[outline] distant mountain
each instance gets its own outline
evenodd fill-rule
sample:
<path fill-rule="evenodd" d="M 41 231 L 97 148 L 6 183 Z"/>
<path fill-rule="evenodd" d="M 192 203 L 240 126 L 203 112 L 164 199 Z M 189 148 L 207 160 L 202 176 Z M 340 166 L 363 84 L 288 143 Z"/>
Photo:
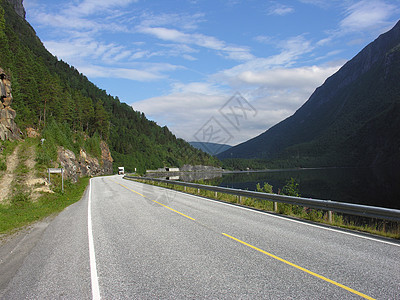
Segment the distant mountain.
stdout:
<path fill-rule="evenodd" d="M 205 152 L 211 155 L 216 155 L 227 150 L 228 150 L 233 147 L 232 146 L 224 144 L 211 143 L 203 142 L 189 142 L 189 144 L 196 148 Z"/>
<path fill-rule="evenodd" d="M 389 164 L 400 165 L 400 30 L 400 20 L 391 30 L 381 35 L 324 82 L 311 96 L 306 103 L 291 116 L 255 138 L 234 147 L 218 155 L 220 159 L 232 158 L 263 159 L 278 162 L 283 166 L 374 166 Z"/>

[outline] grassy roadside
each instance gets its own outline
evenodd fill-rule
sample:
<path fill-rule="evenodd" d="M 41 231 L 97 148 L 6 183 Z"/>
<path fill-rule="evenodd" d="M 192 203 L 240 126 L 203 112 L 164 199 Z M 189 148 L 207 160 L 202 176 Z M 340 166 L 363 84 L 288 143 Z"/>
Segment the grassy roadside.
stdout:
<path fill-rule="evenodd" d="M 39 138 L 27 138 L 23 140 L 11 142 L 1 142 L 0 162 L 0 166 L 4 165 L 0 173 L 0 180 L 3 180 L 2 188 L 8 192 L 3 193 L 3 198 L 0 202 L 0 235 L 6 235 L 32 223 L 58 213 L 68 206 L 80 200 L 89 182 L 89 178 L 81 178 L 76 184 L 72 184 L 69 180 L 64 180 L 64 192 L 61 191 L 61 176 L 58 174 L 53 174 L 52 179 L 52 185 L 49 187 L 44 184 L 44 180 L 47 176 L 46 168 L 54 166 L 52 161 L 48 164 L 40 163 L 39 157 L 43 152 Z"/>
<path fill-rule="evenodd" d="M 36 201 L 34 202 L 30 201 L 26 194 L 20 193 L 13 197 L 10 204 L 0 204 L 0 234 L 6 234 L 11 233 L 19 228 L 40 220 L 46 217 L 60 212 L 68 206 L 80 200 L 89 182 L 89 177 L 82 178 L 75 184 L 65 183 L 65 192 L 57 191 L 53 194 L 45 194 Z"/>
<path fill-rule="evenodd" d="M 198 190 L 197 188 L 183 187 L 183 186 L 146 180 L 135 180 L 143 183 L 150 184 L 183 192 L 230 203 L 235 203 L 265 211 L 277 213 L 303 219 L 348 229 L 360 231 L 382 236 L 396 239 L 400 239 L 400 223 L 374 219 L 353 217 L 335 213 L 332 213 L 332 222 L 330 223 L 328 219 L 328 213 L 320 210 L 311 209 L 300 206 L 281 203 L 277 203 L 276 212 L 274 209 L 274 202 L 254 198 L 240 197 L 234 195 L 214 192 L 205 190 Z"/>

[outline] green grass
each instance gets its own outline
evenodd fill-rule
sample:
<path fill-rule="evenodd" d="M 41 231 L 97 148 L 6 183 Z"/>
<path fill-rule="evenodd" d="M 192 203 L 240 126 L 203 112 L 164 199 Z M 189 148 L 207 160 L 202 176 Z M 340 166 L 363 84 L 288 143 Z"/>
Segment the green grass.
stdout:
<path fill-rule="evenodd" d="M 11 199 L 10 204 L 0 204 L 0 234 L 6 234 L 11 233 L 17 229 L 33 223 L 51 215 L 59 213 L 68 206 L 80 200 L 89 182 L 89 178 L 85 177 L 80 179 L 76 185 L 65 181 L 65 190 L 63 194 L 57 184 L 54 194 L 45 194 L 35 202 L 30 201 L 28 193 L 16 193 Z"/>
<path fill-rule="evenodd" d="M 7 169 L 6 160 L 8 155 L 11 155 L 18 144 L 18 142 L 2 141 L 0 141 L 0 149 L 1 147 L 0 154 L 0 172 L 3 171 L 6 171 Z M 0 173 L 0 177 L 2 174 Z"/>
<path fill-rule="evenodd" d="M 400 222 L 390 222 L 383 220 L 345 216 L 341 214 L 332 213 L 332 222 L 329 222 L 328 217 L 328 212 L 307 208 L 300 206 L 281 203 L 277 203 L 277 213 L 293 217 L 331 225 L 348 229 L 360 231 L 391 238 L 400 239 Z M 197 195 L 230 203 L 235 203 L 265 211 L 274 212 L 274 202 L 260 199 L 242 197 L 240 198 L 234 195 L 221 193 L 217 193 L 217 197 L 213 191 L 201 190 L 199 192 L 197 188 L 184 187 L 177 185 L 146 180 L 135 180 L 146 184 L 150 184 L 162 187 Z"/>
<path fill-rule="evenodd" d="M 31 172 L 38 175 L 43 178 L 47 176 L 46 171 L 48 167 L 52 166 L 57 159 L 53 157 L 47 161 L 42 160 L 42 153 L 46 153 L 46 147 L 55 152 L 57 147 L 50 137 L 48 144 L 43 146 L 39 138 L 27 138 L 22 141 L 9 142 L 3 143 L 3 151 L 0 158 L 5 161 L 6 156 L 10 156 L 19 144 L 18 159 L 18 165 L 14 172 L 15 177 L 12 183 L 12 197 L 0 204 L 0 234 L 9 234 L 20 228 L 60 212 L 68 206 L 80 200 L 84 191 L 88 184 L 90 178 L 81 178 L 76 184 L 72 184 L 69 180 L 64 180 L 64 192 L 61 191 L 61 175 L 57 174 L 53 174 L 51 188 L 54 194 L 42 192 L 40 197 L 35 202 L 31 198 L 32 189 L 26 185 L 26 180 Z M 30 169 L 25 165 L 28 158 L 35 159 L 36 163 L 34 168 Z M 51 153 L 49 157 L 55 153 Z"/>
<path fill-rule="evenodd" d="M 21 203 L 21 199 L 26 199 L 26 201 L 30 201 L 30 192 L 31 192 L 26 184 L 27 177 L 29 172 L 35 172 L 35 170 L 31 170 L 27 167 L 26 162 L 29 158 L 34 159 L 36 155 L 36 150 L 38 139 L 28 138 L 22 141 L 17 141 L 13 143 L 20 146 L 17 154 L 18 164 L 13 172 L 15 176 L 11 184 L 12 192 L 11 203 Z M 28 153 L 32 147 L 35 153 Z M 15 146 L 14 149 L 15 152 Z"/>

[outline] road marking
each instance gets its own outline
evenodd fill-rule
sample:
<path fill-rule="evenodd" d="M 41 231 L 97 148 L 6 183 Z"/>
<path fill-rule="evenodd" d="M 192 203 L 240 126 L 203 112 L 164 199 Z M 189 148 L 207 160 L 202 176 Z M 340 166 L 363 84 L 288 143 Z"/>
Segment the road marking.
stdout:
<path fill-rule="evenodd" d="M 92 224 L 91 211 L 91 179 L 89 182 L 88 209 L 88 229 L 89 251 L 90 266 L 91 274 L 92 295 L 92 299 L 96 300 L 101 299 L 100 294 L 97 271 L 95 255 L 94 243 L 93 238 Z"/>
<path fill-rule="evenodd" d="M 230 203 L 220 201 L 203 197 L 196 195 L 185 193 L 178 191 L 175 192 L 181 193 L 185 195 L 204 200 L 235 208 L 249 211 L 255 213 L 266 215 L 271 217 L 280 219 L 316 228 L 324 230 L 330 231 L 355 237 L 376 242 L 387 244 L 393 246 L 400 247 L 400 243 L 396 243 L 376 238 L 349 232 L 342 230 L 329 227 L 322 226 L 317 224 L 308 223 L 306 222 L 288 218 L 288 217 L 276 215 L 265 211 L 260 211 L 253 209 L 245 207 L 234 205 Z"/>
<path fill-rule="evenodd" d="M 155 200 L 152 200 L 148 198 L 142 194 L 121 184 L 116 182 L 114 183 L 116 183 L 132 192 L 133 192 L 143 197 L 144 198 L 146 198 L 166 208 L 187 218 L 191 220 L 195 221 L 195 219 L 180 212 L 165 205 Z"/>
<path fill-rule="evenodd" d="M 350 292 L 362 297 L 366 299 L 374 300 L 375 299 L 371 297 L 341 284 L 330 279 L 306 269 L 288 261 L 277 256 L 267 252 L 263 250 L 245 242 L 236 238 L 225 233 L 221 234 L 225 236 L 242 244 L 247 246 L 268 256 L 282 262 L 300 270 L 316 277 L 330 283 L 342 288 Z"/>
<path fill-rule="evenodd" d="M 269 216 L 271 217 L 280 219 L 312 227 L 325 230 L 334 232 L 351 236 L 363 239 L 372 241 L 386 244 L 398 247 L 400 247 L 400 244 L 375 238 L 353 233 L 338 229 L 327 227 L 316 224 L 309 223 L 293 219 L 283 216 L 276 215 L 266 211 L 260 211 L 253 209 L 245 207 L 234 205 L 230 203 L 219 201 L 214 199 L 210 199 L 191 194 L 183 193 L 188 196 L 191 196 L 195 198 L 204 200 L 235 208 L 240 209 L 246 210 L 251 212 Z"/>
<path fill-rule="evenodd" d="M 328 278 L 313 272 L 300 266 L 290 262 L 275 255 L 254 246 L 236 238 L 225 233 L 222 233 L 224 236 L 236 241 L 257 251 L 277 260 L 311 275 L 332 284 L 350 292 L 363 298 L 368 299 L 375 300 L 375 299 L 367 295 L 353 289 Z M 228 203 L 225 203 L 211 199 L 208 199 L 194 195 L 183 193 L 183 194 L 201 199 L 218 203 L 225 205 L 229 205 L 233 207 L 244 209 L 254 212 L 278 218 L 285 220 L 294 222 L 318 228 L 332 231 L 357 237 L 398 246 L 400 245 L 394 243 L 383 241 L 376 239 L 362 236 L 355 234 L 344 232 L 331 228 L 327 228 L 314 224 L 305 223 L 300 221 L 294 220 L 279 216 L 274 215 L 267 212 L 262 212 L 243 207 L 233 206 Z M 195 221 L 196 220 L 167 206 L 154 200 L 152 201 L 169 209 L 190 219 Z M 146 198 L 145 196 L 120 184 L 122 186 Z"/>
<path fill-rule="evenodd" d="M 194 221 L 195 221 L 195 219 L 184 214 L 178 211 L 167 206 L 163 204 L 158 202 L 159 201 L 151 200 L 154 202 L 170 210 L 183 216 Z"/>
<path fill-rule="evenodd" d="M 138 192 L 123 185 L 114 181 L 114 182 L 127 189 L 130 190 L 130 191 L 135 193 L 145 198 L 146 198 L 144 195 Z"/>

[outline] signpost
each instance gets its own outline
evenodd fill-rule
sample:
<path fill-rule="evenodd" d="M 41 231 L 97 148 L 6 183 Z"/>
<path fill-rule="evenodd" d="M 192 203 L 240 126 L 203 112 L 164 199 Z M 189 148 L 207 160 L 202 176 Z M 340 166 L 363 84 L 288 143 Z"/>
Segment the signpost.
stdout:
<path fill-rule="evenodd" d="M 48 168 L 49 180 L 49 184 L 51 183 L 50 178 L 50 174 L 53 173 L 53 174 L 57 174 L 61 173 L 62 179 L 62 192 L 64 192 L 64 185 L 63 181 L 64 175 L 63 177 L 64 169 L 62 168 Z"/>

